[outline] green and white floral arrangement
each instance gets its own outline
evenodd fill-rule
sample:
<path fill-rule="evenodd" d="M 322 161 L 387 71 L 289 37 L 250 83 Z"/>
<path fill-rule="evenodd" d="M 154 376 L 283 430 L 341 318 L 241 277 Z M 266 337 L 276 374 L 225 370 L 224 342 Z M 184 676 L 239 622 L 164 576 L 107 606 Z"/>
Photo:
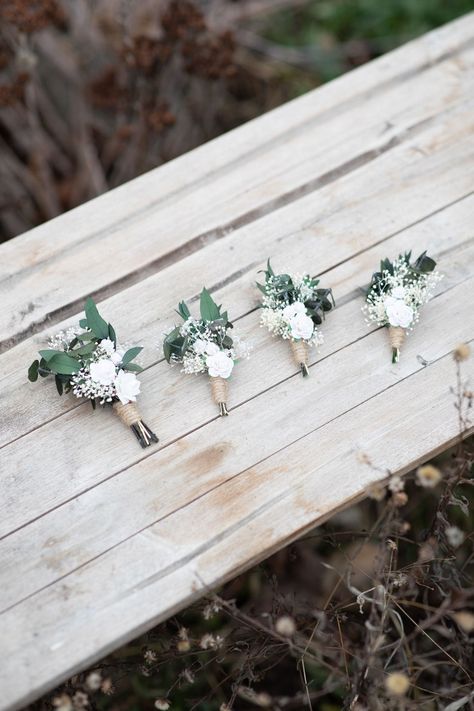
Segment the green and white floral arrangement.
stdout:
<path fill-rule="evenodd" d="M 326 313 L 336 306 L 331 288 L 319 288 L 320 280 L 307 274 L 289 273 L 283 273 L 275 274 L 268 259 L 266 270 L 260 272 L 265 274 L 265 284 L 256 283 L 262 293 L 260 325 L 268 329 L 272 335 L 289 340 L 294 358 L 304 377 L 309 374 L 308 363 L 308 349 L 312 346 L 320 346 L 324 339 L 320 328 Z"/>
<path fill-rule="evenodd" d="M 228 415 L 227 402 L 227 383 L 237 362 L 250 356 L 250 346 L 234 334 L 231 338 L 229 331 L 234 328 L 228 317 L 228 313 L 215 303 L 207 289 L 203 288 L 200 297 L 200 318 L 194 318 L 185 302 L 180 302 L 177 311 L 183 320 L 182 324 L 174 327 L 170 332 L 165 334 L 163 345 L 164 355 L 169 364 L 181 364 L 184 374 L 209 374 L 212 394 L 222 416 Z"/>
<path fill-rule="evenodd" d="M 80 320 L 78 329 L 73 327 L 58 333 L 49 340 L 48 349 L 38 351 L 40 358 L 33 361 L 28 371 L 28 377 L 31 382 L 37 381 L 38 377 L 54 376 L 57 390 L 60 395 L 70 392 L 78 398 L 89 399 L 94 410 L 98 403 L 104 407 L 110 405 L 123 422 L 130 427 L 142 447 L 147 447 L 153 442 L 158 442 L 157 437 L 143 421 L 135 404 L 140 388 L 140 382 L 136 374 L 143 369 L 134 361 L 143 347 L 122 348 L 118 344 L 114 328 L 101 317 L 93 300 L 89 297 L 85 304 L 85 318 Z"/>
<path fill-rule="evenodd" d="M 436 262 L 424 252 L 412 263 L 411 251 L 399 255 L 397 259 L 392 262 L 386 258 L 381 261 L 379 270 L 373 274 L 370 284 L 366 290 L 366 303 L 363 308 L 368 324 L 373 323 L 388 328 L 392 355 L 392 363 L 398 363 L 400 356 L 400 350 L 404 342 L 407 332 L 411 332 L 419 319 L 421 307 L 428 302 L 432 296 L 435 288 L 442 276 L 439 272 L 435 270 Z"/>

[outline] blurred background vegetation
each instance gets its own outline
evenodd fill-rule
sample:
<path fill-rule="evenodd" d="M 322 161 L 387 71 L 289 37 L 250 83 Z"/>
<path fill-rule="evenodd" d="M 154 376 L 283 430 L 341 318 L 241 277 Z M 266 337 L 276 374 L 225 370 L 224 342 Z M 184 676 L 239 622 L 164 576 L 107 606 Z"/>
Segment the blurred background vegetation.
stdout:
<path fill-rule="evenodd" d="M 472 0 L 261 0 L 37 0 L 2 0 L 0 7 L 0 241 L 6 240 L 150 169 L 306 91 L 472 9 Z"/>

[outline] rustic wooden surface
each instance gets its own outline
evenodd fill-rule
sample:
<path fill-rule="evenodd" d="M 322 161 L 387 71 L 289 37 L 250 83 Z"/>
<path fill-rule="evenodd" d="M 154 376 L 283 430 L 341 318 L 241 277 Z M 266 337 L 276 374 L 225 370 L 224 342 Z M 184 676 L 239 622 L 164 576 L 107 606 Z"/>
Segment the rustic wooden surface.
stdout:
<path fill-rule="evenodd" d="M 454 382 L 453 347 L 473 338 L 473 302 L 474 15 L 467 16 L 0 247 L 0 510 L 0 709 L 15 709 L 293 539 L 359 497 L 387 470 L 403 473 L 454 442 L 459 432 L 450 387 Z M 122 339 L 145 344 L 141 411 L 160 437 L 160 446 L 142 451 L 111 412 L 95 412 L 72 397 L 58 398 L 52 382 L 26 383 L 26 369 L 48 335 L 76 321 L 86 295 L 94 294 L 106 319 L 114 323 Z M 186 377 L 165 364 L 156 346 L 179 298 L 195 303 L 203 282 L 227 306 L 239 332 L 254 342 L 253 357 L 236 368 L 231 382 L 229 418 L 217 419 L 206 379 Z M 323 284 L 333 287 L 338 306 L 324 324 L 325 343 L 319 354 L 312 352 L 310 378 L 303 380 L 295 369 L 288 346 L 259 329 L 255 275 L 270 254 L 276 267 L 320 273 Z M 408 338 L 399 366 L 391 365 L 386 331 L 365 325 L 360 291 L 380 258 L 429 247 L 446 276 L 413 335 Z"/>

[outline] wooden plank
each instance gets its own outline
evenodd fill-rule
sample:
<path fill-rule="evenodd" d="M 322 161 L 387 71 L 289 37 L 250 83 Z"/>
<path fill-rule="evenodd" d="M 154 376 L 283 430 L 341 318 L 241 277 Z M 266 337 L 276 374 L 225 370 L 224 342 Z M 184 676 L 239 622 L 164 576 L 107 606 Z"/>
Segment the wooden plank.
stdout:
<path fill-rule="evenodd" d="M 191 154 L 128 185 L 126 201 L 122 187 L 1 247 L 4 279 L 0 281 L 0 297 L 5 306 L 0 315 L 0 339 L 4 348 L 13 338 L 22 337 L 53 314 L 69 305 L 73 308 L 89 293 L 99 291 L 131 274 L 132 281 L 142 278 L 146 265 L 154 272 L 177 258 L 182 247 L 193 250 L 293 198 L 295 194 L 314 188 L 310 183 L 329 182 L 338 174 L 350 171 L 379 152 L 387 151 L 441 111 L 472 93 L 472 49 L 453 57 L 454 48 L 436 35 L 431 42 L 421 40 L 407 76 L 406 64 L 399 66 L 397 76 L 382 83 L 375 92 L 369 76 L 365 83 L 346 77 L 339 82 L 339 93 L 332 88 L 328 106 L 318 90 L 318 101 L 307 100 L 309 115 L 293 110 L 298 125 L 288 121 L 288 110 L 280 110 L 260 121 L 277 126 L 268 132 L 253 128 L 261 143 L 244 140 L 253 126 L 234 132 Z M 224 152 L 228 142 L 237 147 L 229 155 Z M 128 255 L 126 259 L 113 258 L 122 251 Z M 439 66 L 431 67 L 432 61 L 442 61 Z M 104 271 L 102 259 L 107 261 L 108 269 Z M 227 157 L 227 166 L 222 165 L 223 155 Z M 413 104 L 414 94 L 420 99 Z"/>
<path fill-rule="evenodd" d="M 275 364 L 276 375 L 265 373 L 265 362 L 269 362 L 270 349 L 261 344 L 252 387 L 240 387 L 239 403 L 231 422 L 214 421 L 194 431 L 160 451 L 151 452 L 143 461 L 75 498 L 0 542 L 0 568 L 4 582 L 0 589 L 0 611 L 31 595 L 162 518 L 181 508 L 224 481 L 287 446 L 316 427 L 322 427 L 336 417 L 423 367 L 414 356 L 421 352 L 426 361 L 436 360 L 472 334 L 474 324 L 470 308 L 474 292 L 474 276 L 454 286 L 452 273 L 450 288 L 437 298 L 425 316 L 423 329 L 407 350 L 400 368 L 387 367 L 386 333 L 383 329 L 370 333 L 360 325 L 357 312 L 361 305 L 353 300 L 340 309 L 333 330 L 336 342 L 333 355 L 313 367 L 311 383 L 301 381 L 286 361 L 285 354 Z M 54 437 L 46 431 L 37 449 L 55 445 Z M 450 322 L 449 337 L 444 336 L 439 324 L 448 318 Z M 93 439 L 99 450 L 107 444 L 99 435 Z M 58 482 L 61 469 L 56 473 L 52 462 L 50 476 Z M 177 432 L 179 412 L 169 430 Z M 464 258 L 474 258 L 474 242 Z M 35 449 L 26 448 L 36 462 Z M 294 390 L 294 401 L 286 401 Z M 236 443 L 243 441 L 242 452 Z"/>
<path fill-rule="evenodd" d="M 126 468 L 150 454 L 139 449 L 132 438 L 125 438 L 122 427 L 111 412 L 91 413 L 86 402 L 5 447 L 2 452 L 7 472 L 1 481 L 2 515 L 0 522 L 0 536 L 4 536 Z M 154 422 L 153 412 L 159 425 L 160 447 L 165 449 L 175 441 L 215 418 L 215 408 L 209 396 L 207 379 L 203 378 L 188 379 L 161 360 L 143 374 L 143 410 L 148 421 Z M 369 333 L 359 308 L 363 302 L 357 290 L 364 268 L 367 274 L 385 253 L 386 245 L 377 247 L 337 267 L 326 275 L 328 282 L 338 284 L 337 295 L 344 304 L 332 314 L 325 327 L 326 343 L 320 356 L 313 354 L 313 361 L 328 356 Z M 250 336 L 256 347 L 252 360 L 241 365 L 238 373 L 232 380 L 230 404 L 235 407 L 295 373 L 295 367 L 289 355 L 287 344 L 272 339 L 258 327 L 258 314 L 252 311 L 238 321 L 239 330 Z M 442 213 L 433 218 L 429 231 L 435 251 L 444 252 L 442 267 L 446 277 L 439 288 L 441 292 L 463 282 L 470 274 L 469 265 L 474 247 L 471 235 L 470 218 L 474 198 L 451 207 L 449 219 Z M 409 248 L 420 238 L 428 236 L 426 223 L 421 224 L 389 240 L 394 253 Z M 45 473 L 38 488 L 38 469 L 43 461 Z M 240 287 L 229 286 L 229 298 L 235 295 Z M 94 456 L 90 457 L 90 445 L 94 441 Z M 449 230 L 442 229 L 448 223 Z M 69 446 L 72 440 L 77 446 Z"/>
<path fill-rule="evenodd" d="M 455 373 L 449 354 L 408 376 L 359 406 L 355 414 L 352 409 L 329 422 L 323 430 L 315 429 L 280 453 L 235 478 L 164 521 L 128 540 L 36 595 L 2 616 L 2 646 L 6 683 L 2 697 L 3 708 L 16 708 L 84 664 L 84 658 L 97 659 L 118 644 L 134 636 L 216 583 L 222 581 L 247 564 L 259 560 L 280 545 L 298 535 L 323 517 L 337 505 L 361 495 L 368 484 L 381 475 L 361 462 L 356 452 L 363 450 L 375 464 L 381 462 L 393 472 L 403 471 L 419 458 L 423 458 L 457 436 L 457 424 L 449 388 Z M 285 396 L 298 400 L 293 381 Z M 409 344 L 409 361 L 413 363 L 416 350 Z M 404 413 L 404 417 L 394 418 L 393 412 Z M 370 377 L 361 362 L 361 371 Z M 420 410 L 429 415 L 420 418 Z M 95 623 L 89 626 L 92 615 Z"/>
<path fill-rule="evenodd" d="M 195 254 L 109 299 L 104 305 L 108 317 L 117 327 L 118 333 L 145 345 L 145 366 L 157 360 L 155 345 L 163 329 L 170 324 L 169 315 L 175 303 L 184 296 L 194 300 L 201 287 L 204 273 L 207 285 L 215 288 L 228 282 L 230 291 L 223 290 L 223 298 L 229 298 L 233 318 L 254 308 L 256 293 L 251 285 L 256 271 L 269 254 L 296 268 L 301 267 L 301 252 L 312 250 L 316 272 L 322 272 L 347 259 L 356 251 L 364 250 L 460 198 L 473 188 L 469 170 L 474 148 L 466 119 L 472 123 L 472 112 L 467 108 L 456 112 L 439 127 L 433 127 L 422 136 L 415 138 L 350 175 L 319 191 L 315 197 L 309 195 L 237 231 L 225 240 L 209 245 L 203 253 Z M 0 410 L 0 446 L 77 405 L 72 399 L 44 398 L 42 387 L 29 386 L 29 398 L 24 398 L 25 365 L 46 340 L 45 334 L 28 340 L 0 356 L 0 388 L 9 407 Z M 154 304 L 154 312 L 143 308 L 143 304 Z M 236 269 L 234 256 L 238 252 L 239 264 Z M 13 420 L 8 414 L 12 409 L 17 414 Z"/>

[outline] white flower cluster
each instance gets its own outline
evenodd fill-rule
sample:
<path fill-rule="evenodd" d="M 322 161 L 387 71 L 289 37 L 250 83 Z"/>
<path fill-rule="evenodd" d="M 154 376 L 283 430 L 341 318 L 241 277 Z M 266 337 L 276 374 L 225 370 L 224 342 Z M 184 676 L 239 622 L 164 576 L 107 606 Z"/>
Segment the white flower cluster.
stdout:
<path fill-rule="evenodd" d="M 419 313 L 422 306 L 432 297 L 435 286 L 443 276 L 437 271 L 424 274 L 414 274 L 407 263 L 402 257 L 393 262 L 393 274 L 386 270 L 382 272 L 382 279 L 372 288 L 367 297 L 367 302 L 363 309 L 369 321 L 375 322 L 378 326 L 391 326 L 411 330 L 419 319 Z M 381 288 L 379 294 L 378 284 Z"/>
<path fill-rule="evenodd" d="M 265 327 L 274 335 L 278 335 L 284 339 L 303 340 L 310 345 L 321 345 L 324 339 L 322 334 L 318 329 L 309 315 L 304 302 L 312 298 L 314 293 L 311 283 L 311 279 L 308 275 L 290 274 L 294 287 L 297 300 L 290 304 L 282 301 L 277 288 L 273 283 L 277 277 L 269 277 L 266 282 L 266 293 L 262 301 L 262 309 L 260 321 L 261 325 Z"/>
<path fill-rule="evenodd" d="M 82 368 L 71 377 L 72 392 L 77 398 L 100 399 L 100 405 L 118 398 L 124 405 L 135 400 L 140 391 L 140 382 L 134 373 L 124 371 L 120 366 L 125 352 L 123 349 L 116 349 L 112 339 L 103 339 L 96 347 L 88 360 L 84 359 Z M 61 332 L 49 340 L 50 347 L 67 351 L 70 343 L 77 334 L 76 330 L 70 329 L 66 332 Z"/>
<path fill-rule="evenodd" d="M 179 329 L 179 333 L 187 339 L 187 348 L 182 358 L 172 355 L 171 362 L 178 362 L 183 364 L 183 373 L 192 374 L 207 373 L 212 377 L 230 378 L 235 362 L 244 358 L 249 358 L 251 347 L 237 336 L 233 337 L 232 347 L 226 347 L 222 345 L 226 335 L 226 327 L 208 323 L 189 317 Z"/>
<path fill-rule="evenodd" d="M 59 331 L 58 333 L 48 339 L 48 347 L 53 350 L 66 350 L 70 345 L 79 332 L 78 327 L 71 327 L 67 329 Z"/>

